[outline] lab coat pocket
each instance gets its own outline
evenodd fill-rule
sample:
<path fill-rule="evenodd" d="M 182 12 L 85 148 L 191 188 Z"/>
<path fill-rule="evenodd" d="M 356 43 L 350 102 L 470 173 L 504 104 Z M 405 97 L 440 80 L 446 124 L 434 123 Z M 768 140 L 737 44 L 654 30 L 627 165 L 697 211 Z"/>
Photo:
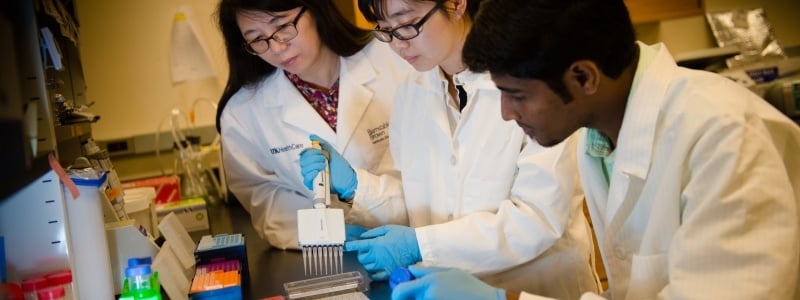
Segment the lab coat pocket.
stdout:
<path fill-rule="evenodd" d="M 634 255 L 632 259 L 631 276 L 629 284 L 629 291 L 626 299 L 653 299 L 668 283 L 667 260 L 667 254 L 657 254 L 655 255 Z"/>

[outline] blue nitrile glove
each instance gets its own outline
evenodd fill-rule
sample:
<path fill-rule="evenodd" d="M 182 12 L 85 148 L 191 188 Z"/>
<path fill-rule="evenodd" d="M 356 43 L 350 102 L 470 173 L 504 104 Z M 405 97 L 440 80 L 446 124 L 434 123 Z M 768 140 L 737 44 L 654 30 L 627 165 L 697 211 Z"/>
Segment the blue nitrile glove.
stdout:
<path fill-rule="evenodd" d="M 409 266 L 409 271 L 417 279 L 398 284 L 392 291 L 391 299 L 395 300 L 416 299 L 414 300 L 435 299 L 458 299 L 463 300 L 506 299 L 506 294 L 505 290 L 493 287 L 486 284 L 467 272 L 457 269 Z"/>
<path fill-rule="evenodd" d="M 406 267 L 421 261 L 421 256 L 416 236 L 415 230 L 409 227 L 397 225 L 385 225 L 373 229 L 361 234 L 360 240 L 345 243 L 345 251 L 358 251 L 358 259 L 373 280 L 380 281 L 387 280 L 390 273 L 395 269 L 399 267 Z"/>
<path fill-rule="evenodd" d="M 367 229 L 363 227 L 356 225 L 349 224 L 345 224 L 346 242 L 359 240 L 361 235 L 362 234 L 367 231 Z"/>
<path fill-rule="evenodd" d="M 307 148 L 300 152 L 300 157 L 299 161 L 301 169 L 301 173 L 303 177 L 303 181 L 305 185 L 309 190 L 313 190 L 313 181 L 319 172 L 323 170 L 325 166 L 325 158 L 321 150 L 312 148 Z M 331 186 L 331 190 L 333 193 L 333 189 Z"/>
<path fill-rule="evenodd" d="M 329 153 L 329 166 L 332 190 L 339 195 L 340 200 L 352 199 L 357 186 L 357 180 L 356 173 L 347 161 L 326 141 L 316 135 L 312 134 L 310 140 L 315 141 L 319 141 L 321 148 Z M 310 148 L 303 150 L 300 154 L 300 159 L 301 173 L 303 177 L 304 183 L 311 190 L 313 181 L 317 174 L 324 169 L 325 158 L 320 150 Z"/>

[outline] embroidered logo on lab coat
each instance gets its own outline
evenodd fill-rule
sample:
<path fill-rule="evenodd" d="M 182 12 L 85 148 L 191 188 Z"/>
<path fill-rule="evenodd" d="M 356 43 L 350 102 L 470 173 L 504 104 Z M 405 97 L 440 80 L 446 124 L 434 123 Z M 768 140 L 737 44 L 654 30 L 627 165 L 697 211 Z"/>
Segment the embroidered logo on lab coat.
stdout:
<path fill-rule="evenodd" d="M 301 149 L 304 146 L 301 144 L 291 144 L 282 147 L 272 148 L 269 149 L 271 154 L 275 155 L 284 152 Z"/>
<path fill-rule="evenodd" d="M 367 132 L 371 140 L 372 144 L 375 144 L 383 141 L 388 139 L 389 136 L 388 131 L 389 122 L 385 122 L 374 128 L 368 129 L 367 128 Z"/>

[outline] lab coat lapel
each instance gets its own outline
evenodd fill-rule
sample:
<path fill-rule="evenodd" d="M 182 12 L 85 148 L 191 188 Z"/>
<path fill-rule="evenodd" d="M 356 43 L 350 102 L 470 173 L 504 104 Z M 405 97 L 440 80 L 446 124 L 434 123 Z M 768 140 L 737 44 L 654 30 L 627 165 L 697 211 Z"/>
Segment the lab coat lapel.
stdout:
<path fill-rule="evenodd" d="M 376 79 L 376 72 L 371 60 L 365 58 L 363 53 L 359 52 L 352 56 L 341 59 L 341 63 L 339 83 L 339 108 L 345 108 L 338 110 L 337 133 L 337 147 L 341 152 L 345 152 L 354 134 L 363 115 L 372 101 L 374 92 L 367 85 Z"/>
<path fill-rule="evenodd" d="M 671 78 L 676 68 L 674 61 L 664 49 L 662 44 L 655 47 L 657 51 L 649 67 L 645 69 L 636 87 L 630 94 L 618 140 L 616 159 L 609 189 L 609 200 L 607 210 L 608 219 L 612 220 L 607 228 L 607 232 L 616 232 L 629 216 L 631 210 L 636 204 L 646 179 L 652 157 L 657 123 L 659 119 L 659 113 L 665 102 L 668 82 L 663 81 L 658 78 Z M 647 47 L 640 43 L 639 47 Z M 642 70 L 638 67 L 637 72 Z"/>
<path fill-rule="evenodd" d="M 582 131 L 578 146 L 579 152 L 577 153 L 581 179 L 586 197 L 587 201 L 587 206 L 592 217 L 592 222 L 594 225 L 594 229 L 599 242 L 601 242 L 601 249 L 605 228 L 605 226 L 608 222 L 605 216 L 605 205 L 599 205 L 608 203 L 608 187 L 603 177 L 603 171 L 598 163 L 590 156 L 585 153 L 587 130 Z"/>
<path fill-rule="evenodd" d="M 335 133 L 330 127 L 319 115 L 282 72 L 278 70 L 280 72 L 275 89 L 263 89 L 266 90 L 275 90 L 276 105 L 281 107 L 283 111 L 282 116 L 283 121 L 299 130 L 308 134 L 315 134 L 328 141 L 335 141 L 336 137 Z"/>
<path fill-rule="evenodd" d="M 436 102 L 424 107 L 420 111 L 420 119 L 428 118 L 433 121 L 439 131 L 449 140 L 453 140 L 453 131 L 451 131 L 448 119 L 447 97 L 446 92 L 446 81 L 441 74 L 442 71 L 437 67 L 436 70 L 418 74 L 413 84 L 416 85 L 414 96 L 432 100 Z M 395 101 L 404 101 L 404 99 L 398 99 Z M 430 129 L 435 131 L 435 128 Z"/>

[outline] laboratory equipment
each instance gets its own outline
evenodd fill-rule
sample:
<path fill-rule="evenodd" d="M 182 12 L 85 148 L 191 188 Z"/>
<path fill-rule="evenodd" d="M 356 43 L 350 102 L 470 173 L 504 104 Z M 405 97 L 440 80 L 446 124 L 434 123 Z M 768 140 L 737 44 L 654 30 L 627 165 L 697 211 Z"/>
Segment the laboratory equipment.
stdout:
<path fill-rule="evenodd" d="M 24 298 L 26 300 L 37 300 L 37 291 L 46 288 L 48 285 L 46 278 L 40 276 L 36 276 L 38 277 L 27 278 L 22 281 L 22 287 Z"/>
<path fill-rule="evenodd" d="M 65 290 L 63 286 L 51 286 L 37 291 L 37 300 L 66 300 L 66 294 Z"/>
<path fill-rule="evenodd" d="M 161 285 L 169 298 L 174 300 L 187 299 L 191 282 L 195 269 L 195 259 L 193 253 L 196 248 L 195 243 L 189 234 L 177 218 L 174 213 L 169 214 L 160 221 L 158 227 L 162 234 L 165 240 L 152 262 L 152 269 L 157 271 Z"/>
<path fill-rule="evenodd" d="M 345 238 L 343 210 L 330 208 L 315 208 L 311 209 L 304 209 L 298 210 L 298 237 L 299 245 L 303 255 L 304 267 L 304 271 L 306 275 L 312 274 L 316 275 L 323 274 L 341 273 L 343 269 L 343 250 Z"/>
<path fill-rule="evenodd" d="M 238 260 L 222 260 L 202 265 L 198 264 L 192 283 L 190 290 L 190 295 L 192 300 L 209 299 L 222 299 L 237 300 L 242 299 L 242 275 L 239 268 L 240 264 Z"/>
<path fill-rule="evenodd" d="M 124 282 L 123 289 L 120 300 L 160 300 L 161 296 L 160 287 L 157 274 L 153 272 L 149 263 L 136 264 L 140 262 L 138 258 L 135 258 L 129 261 L 129 266 L 125 272 L 126 277 Z"/>
<path fill-rule="evenodd" d="M 186 231 L 192 232 L 208 230 L 210 225 L 208 219 L 208 213 L 207 204 L 204 198 L 200 197 L 196 197 L 194 198 L 185 198 L 181 201 L 162 204 L 157 204 L 155 208 L 157 220 L 160 222 L 167 215 L 174 213 Z"/>
<path fill-rule="evenodd" d="M 142 264 L 138 265 L 130 266 L 126 269 L 126 278 L 128 285 L 128 291 L 131 292 L 146 291 L 150 291 L 152 287 L 150 278 L 152 273 L 151 268 L 149 264 Z"/>
<path fill-rule="evenodd" d="M 73 276 L 76 280 L 76 299 L 109 299 L 114 297 L 111 268 L 111 262 L 102 209 L 103 204 L 109 201 L 106 197 L 107 183 L 107 173 L 100 173 L 100 178 L 91 178 L 86 174 L 77 173 L 78 170 L 71 170 L 71 180 L 77 187 L 80 192 L 78 197 L 74 197 L 65 184 L 64 191 L 69 232 L 72 242 L 70 246 L 72 253 L 72 263 Z"/>
<path fill-rule="evenodd" d="M 199 136 L 184 135 L 183 127 L 194 129 L 191 117 L 177 108 L 171 110 L 170 115 L 162 121 L 156 133 L 156 144 L 159 144 L 160 130 L 165 121 L 169 122 L 170 130 L 173 140 L 173 147 L 175 154 L 175 159 L 173 163 L 172 174 L 180 177 L 181 198 L 204 197 L 209 203 L 214 203 L 220 199 L 225 199 L 225 193 L 221 184 L 211 169 L 206 167 L 204 161 L 206 156 L 219 146 L 219 136 L 216 137 L 209 147 L 202 149 Z M 156 159 L 161 161 L 160 149 L 156 148 Z M 162 164 L 162 174 L 166 175 Z"/>
<path fill-rule="evenodd" d="M 764 99 L 788 116 L 794 119 L 800 118 L 800 72 L 797 75 L 790 77 L 777 80 L 769 84 L 765 89 Z"/>
<path fill-rule="evenodd" d="M 348 272 L 292 282 L 285 283 L 284 288 L 287 294 L 287 298 L 292 300 L 297 299 L 368 299 L 364 293 L 369 290 L 369 282 L 357 271 Z"/>
<path fill-rule="evenodd" d="M 159 247 L 151 236 L 147 235 L 139 229 L 139 227 L 133 219 L 106 224 L 105 228 L 112 267 L 114 294 L 121 294 L 124 283 L 125 268 L 129 266 L 129 258 L 134 257 L 153 257 L 158 253 Z"/>
<path fill-rule="evenodd" d="M 323 170 L 318 173 L 313 182 L 313 203 L 314 208 L 298 210 L 298 236 L 299 246 L 303 254 L 304 272 L 308 276 L 311 272 L 315 275 L 341 273 L 343 268 L 343 249 L 345 237 L 343 209 L 327 208 L 330 204 L 330 182 L 329 171 L 326 157 L 326 165 Z M 318 141 L 312 141 L 312 148 L 321 149 Z M 327 154 L 323 150 L 323 155 Z"/>
<path fill-rule="evenodd" d="M 248 262 L 245 243 L 245 237 L 240 233 L 236 234 L 230 234 L 206 235 L 201 238 L 194 253 L 197 266 L 196 273 L 202 272 L 203 267 L 200 265 L 207 265 L 221 261 L 228 261 L 231 263 L 236 262 L 236 270 L 241 269 L 241 280 L 243 284 L 248 284 L 249 280 L 249 275 Z"/>
<path fill-rule="evenodd" d="M 326 160 L 324 169 L 319 172 L 314 179 L 312 184 L 314 195 L 313 202 L 314 200 L 314 208 L 324 208 L 330 205 L 330 172 L 328 163 L 329 159 L 328 153 L 321 148 L 319 141 L 313 140 L 311 148 L 321 150 Z"/>
<path fill-rule="evenodd" d="M 41 276 L 46 273 L 70 268 L 71 255 L 76 255 L 70 248 L 69 244 L 75 242 L 70 237 L 66 219 L 66 208 L 62 189 L 55 171 L 50 171 L 10 197 L 0 201 L 0 234 L 3 238 L 7 265 L 7 281 L 20 283 L 29 290 L 34 287 L 31 283 L 25 284 L 23 280 Z M 41 284 L 42 288 L 47 284 Z"/>
<path fill-rule="evenodd" d="M 73 281 L 72 272 L 69 270 L 64 270 L 44 275 L 49 285 L 54 286 L 59 286 L 63 287 L 65 294 L 64 299 L 72 299 L 73 291 L 72 285 Z"/>
<path fill-rule="evenodd" d="M 152 187 L 139 187 L 137 188 L 123 189 L 125 205 L 125 211 L 129 219 L 135 220 L 136 224 L 142 227 L 147 236 L 148 235 L 158 239 L 159 235 L 157 229 L 157 221 L 155 204 L 156 190 Z"/>
<path fill-rule="evenodd" d="M 107 150 L 101 150 L 96 144 L 92 138 L 88 138 L 82 145 L 84 152 L 93 169 L 107 174 L 108 180 L 105 193 L 113 209 L 113 212 L 104 214 L 105 218 L 105 222 L 110 222 L 122 220 L 127 220 L 128 218 L 124 205 L 124 201 L 121 183 L 117 173 L 112 164 Z"/>

